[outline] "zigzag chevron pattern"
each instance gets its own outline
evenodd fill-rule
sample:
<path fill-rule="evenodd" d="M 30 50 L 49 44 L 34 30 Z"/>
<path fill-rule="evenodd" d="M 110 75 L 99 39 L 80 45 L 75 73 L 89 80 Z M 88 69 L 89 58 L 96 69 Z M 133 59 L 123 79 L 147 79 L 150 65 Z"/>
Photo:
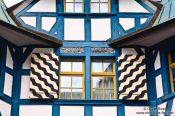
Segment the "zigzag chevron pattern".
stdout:
<path fill-rule="evenodd" d="M 147 98 L 147 89 L 146 74 L 145 57 L 145 55 L 140 56 L 138 55 L 122 55 L 118 58 L 118 62 L 119 80 L 119 99 L 128 100 L 146 100 Z"/>
<path fill-rule="evenodd" d="M 48 54 L 42 53 L 34 53 L 33 55 L 32 53 L 31 64 L 31 70 L 30 87 L 30 98 L 35 99 L 47 99 L 58 98 L 58 82 L 59 84 L 58 75 L 58 60 L 59 62 L 58 56 L 57 56 L 53 53 Z"/>

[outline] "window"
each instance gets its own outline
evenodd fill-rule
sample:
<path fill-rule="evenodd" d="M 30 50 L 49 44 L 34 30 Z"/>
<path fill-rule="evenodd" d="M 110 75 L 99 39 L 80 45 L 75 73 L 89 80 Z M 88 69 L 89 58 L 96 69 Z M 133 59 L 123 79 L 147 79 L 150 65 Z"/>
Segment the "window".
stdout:
<path fill-rule="evenodd" d="M 94 60 L 92 63 L 92 67 L 91 71 L 92 69 L 91 84 L 91 93 L 92 93 L 91 95 L 92 99 L 97 100 L 112 100 L 116 98 L 115 87 L 115 66 L 113 60 Z"/>
<path fill-rule="evenodd" d="M 170 76 L 171 88 L 172 92 L 175 92 L 175 51 L 172 51 L 174 52 L 170 52 L 168 55 L 169 67 Z"/>
<path fill-rule="evenodd" d="M 110 12 L 110 0 L 91 0 L 90 5 L 90 9 L 92 13 L 105 13 Z"/>
<path fill-rule="evenodd" d="M 84 62 L 83 64 L 82 60 L 77 60 L 71 59 L 73 60 L 63 60 L 61 61 L 60 78 L 60 92 L 59 90 L 60 94 L 58 95 L 60 95 L 60 99 L 84 99 Z"/>
<path fill-rule="evenodd" d="M 84 10 L 83 11 L 84 7 L 84 1 L 82 0 L 65 0 L 64 5 L 64 10 L 65 12 L 74 13 L 82 13 Z"/>
<path fill-rule="evenodd" d="M 73 41 L 83 41 L 85 37 L 84 23 L 84 19 L 79 19 L 65 18 L 64 21 L 64 40 Z"/>

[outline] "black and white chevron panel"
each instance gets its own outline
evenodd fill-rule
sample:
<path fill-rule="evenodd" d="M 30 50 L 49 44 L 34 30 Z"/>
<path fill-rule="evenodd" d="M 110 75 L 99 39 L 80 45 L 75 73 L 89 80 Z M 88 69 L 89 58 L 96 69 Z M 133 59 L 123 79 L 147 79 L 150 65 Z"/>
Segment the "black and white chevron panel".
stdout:
<path fill-rule="evenodd" d="M 119 80 L 119 99 L 126 100 L 147 100 L 147 89 L 146 72 L 145 59 L 145 55 L 122 55 L 118 58 L 118 62 Z"/>
<path fill-rule="evenodd" d="M 59 82 L 58 75 L 58 65 L 59 59 L 57 55 L 53 53 L 48 54 L 44 53 L 33 53 L 31 59 L 31 70 L 30 87 L 30 98 L 33 99 L 49 99 L 58 98 L 58 86 Z"/>

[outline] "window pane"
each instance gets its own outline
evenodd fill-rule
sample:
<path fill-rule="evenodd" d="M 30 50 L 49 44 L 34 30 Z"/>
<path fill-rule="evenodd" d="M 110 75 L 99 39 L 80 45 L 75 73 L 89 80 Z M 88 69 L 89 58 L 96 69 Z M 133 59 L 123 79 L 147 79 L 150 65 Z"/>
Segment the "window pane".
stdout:
<path fill-rule="evenodd" d="M 72 99 L 82 99 L 82 89 L 72 89 Z"/>
<path fill-rule="evenodd" d="M 114 98 L 114 91 L 112 90 L 104 90 L 104 99 L 107 100 L 113 100 Z"/>
<path fill-rule="evenodd" d="M 113 63 L 112 62 L 110 63 L 104 62 L 103 64 L 104 68 L 104 72 L 113 72 Z"/>
<path fill-rule="evenodd" d="M 97 3 L 91 3 L 91 12 L 96 13 L 100 12 L 99 11 L 99 4 Z"/>
<path fill-rule="evenodd" d="M 108 3 L 100 3 L 100 12 L 108 12 Z"/>
<path fill-rule="evenodd" d="M 72 77 L 72 88 L 82 88 L 82 77 Z"/>
<path fill-rule="evenodd" d="M 73 3 L 66 3 L 66 12 L 74 12 L 74 8 Z"/>
<path fill-rule="evenodd" d="M 96 100 L 103 100 L 103 91 L 101 90 L 93 89 L 93 99 Z"/>
<path fill-rule="evenodd" d="M 71 72 L 71 62 L 61 62 L 61 72 Z"/>
<path fill-rule="evenodd" d="M 71 77 L 69 76 L 61 76 L 61 87 L 71 87 Z"/>
<path fill-rule="evenodd" d="M 102 72 L 102 63 L 100 62 L 93 62 L 92 65 L 93 72 Z"/>
<path fill-rule="evenodd" d="M 75 12 L 83 12 L 83 7 L 82 3 L 75 3 Z"/>
<path fill-rule="evenodd" d="M 82 67 L 83 67 L 83 63 L 81 62 L 72 62 L 73 66 L 72 72 L 83 72 Z"/>
<path fill-rule="evenodd" d="M 172 69 L 173 76 L 173 80 L 175 80 L 175 68 Z"/>
<path fill-rule="evenodd" d="M 173 51 L 169 54 L 171 54 L 171 61 L 172 63 L 175 62 L 175 51 Z"/>
<path fill-rule="evenodd" d="M 103 78 L 101 77 L 92 77 L 93 81 L 93 88 L 103 88 L 103 85 L 102 87 L 103 83 Z"/>
<path fill-rule="evenodd" d="M 112 77 L 104 77 L 104 88 L 113 89 L 114 88 L 114 84 L 113 79 Z"/>
<path fill-rule="evenodd" d="M 60 95 L 61 99 L 71 99 L 71 90 L 69 89 L 61 89 L 60 91 L 61 93 L 61 97 Z"/>

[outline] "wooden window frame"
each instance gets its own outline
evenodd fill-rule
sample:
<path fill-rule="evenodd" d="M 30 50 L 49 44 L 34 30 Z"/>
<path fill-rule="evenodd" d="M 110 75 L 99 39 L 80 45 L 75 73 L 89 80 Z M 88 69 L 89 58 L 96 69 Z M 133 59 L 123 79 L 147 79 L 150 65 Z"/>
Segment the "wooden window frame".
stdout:
<path fill-rule="evenodd" d="M 82 2 L 77 2 L 74 0 L 72 1 L 74 2 L 66 2 L 66 0 L 64 0 L 64 12 L 67 13 L 83 13 L 84 11 L 84 0 L 82 0 Z M 73 5 L 73 12 L 67 12 L 66 9 L 66 4 L 68 3 L 72 3 Z M 81 3 L 82 5 L 82 12 L 76 12 L 75 10 L 76 4 L 80 4 Z"/>
<path fill-rule="evenodd" d="M 70 95 L 71 93 L 70 99 L 72 100 L 74 100 L 72 97 L 72 90 L 75 89 L 82 89 L 82 99 L 79 100 L 81 100 L 85 99 L 85 92 L 84 77 L 84 73 L 85 75 L 84 70 L 84 64 L 83 60 L 81 60 L 82 64 L 82 72 L 72 72 L 73 66 L 73 62 L 80 62 L 78 61 L 77 61 L 73 59 L 74 60 L 70 59 L 68 60 L 64 60 L 62 61 L 71 62 L 71 72 L 62 72 L 61 69 L 62 66 L 61 65 L 62 60 L 60 63 L 60 77 L 59 81 L 60 79 L 59 84 L 59 99 L 62 99 L 61 97 L 61 89 L 70 89 L 71 91 Z M 82 77 L 82 88 L 72 87 L 72 77 L 76 77 L 74 76 L 78 77 Z M 70 76 L 71 78 L 71 86 L 69 87 L 61 87 L 61 78 L 65 78 L 61 76 Z M 70 100 L 68 99 L 63 99 L 64 100 Z M 78 99 L 74 99 L 76 100 Z"/>
<path fill-rule="evenodd" d="M 98 4 L 99 6 L 99 10 L 98 8 L 99 12 L 97 13 L 110 13 L 111 11 L 111 5 L 110 0 L 109 0 L 106 2 L 102 2 L 99 0 L 97 1 L 99 2 L 92 2 L 92 0 L 90 0 L 90 12 L 93 13 L 91 9 L 92 9 L 92 4 Z M 101 12 L 100 6 L 101 2 L 103 4 L 104 3 L 108 4 L 108 12 Z"/>
<path fill-rule="evenodd" d="M 172 69 L 175 68 L 175 62 L 171 62 L 171 53 L 168 53 L 168 58 L 169 70 L 169 74 L 170 78 L 171 90 L 173 94 L 175 91 L 175 87 L 173 86 L 175 86 L 173 82 L 175 81 L 175 79 L 173 79 L 173 73 Z"/>
<path fill-rule="evenodd" d="M 115 61 L 111 59 L 113 66 L 113 71 L 111 72 L 93 72 L 93 68 L 92 64 L 94 61 L 91 62 L 91 99 L 94 100 L 95 100 L 93 97 L 93 90 L 102 90 L 103 98 L 102 100 L 106 100 L 104 98 L 104 91 L 107 90 L 113 90 L 114 92 L 113 100 L 114 99 L 115 101 L 116 97 L 116 77 L 115 79 L 116 75 L 116 74 L 115 70 L 116 72 L 115 68 L 116 69 L 115 65 Z M 103 79 L 102 88 L 93 88 L 93 78 L 97 78 L 95 77 L 102 77 Z M 109 78 L 113 78 L 113 85 L 114 85 L 113 89 L 109 88 L 104 88 L 104 79 L 105 77 Z M 104 63 L 108 61 L 107 59 L 107 61 L 103 60 L 100 60 L 96 62 L 101 62 L 102 64 L 102 69 L 104 69 Z"/>

